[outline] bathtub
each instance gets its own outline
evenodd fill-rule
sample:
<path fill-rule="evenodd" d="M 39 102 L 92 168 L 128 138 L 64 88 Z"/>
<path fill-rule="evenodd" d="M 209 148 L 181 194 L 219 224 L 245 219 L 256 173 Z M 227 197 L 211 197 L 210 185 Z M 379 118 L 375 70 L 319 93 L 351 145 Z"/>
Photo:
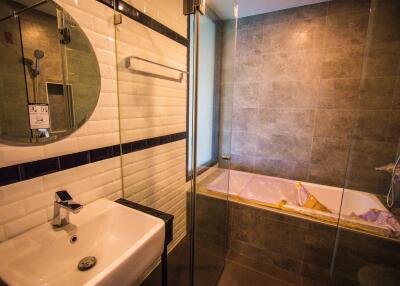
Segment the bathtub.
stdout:
<path fill-rule="evenodd" d="M 231 171 L 219 169 L 219 170 L 202 183 L 200 184 L 199 191 L 213 195 L 226 197 L 237 202 L 281 210 L 295 215 L 299 215 L 316 220 L 334 224 L 340 224 L 341 226 L 363 231 L 387 237 L 396 237 L 400 236 L 400 232 L 393 232 L 386 226 L 368 222 L 354 217 L 354 215 L 360 215 L 372 209 L 387 211 L 385 207 L 375 195 L 368 193 L 347 189 L 310 183 L 306 182 L 301 182 L 304 187 L 321 203 L 328 208 L 331 212 L 326 212 L 302 207 L 297 204 L 297 198 L 296 185 L 297 181 L 262 175 L 232 170 Z M 343 203 L 341 206 L 342 200 L 343 195 Z"/>

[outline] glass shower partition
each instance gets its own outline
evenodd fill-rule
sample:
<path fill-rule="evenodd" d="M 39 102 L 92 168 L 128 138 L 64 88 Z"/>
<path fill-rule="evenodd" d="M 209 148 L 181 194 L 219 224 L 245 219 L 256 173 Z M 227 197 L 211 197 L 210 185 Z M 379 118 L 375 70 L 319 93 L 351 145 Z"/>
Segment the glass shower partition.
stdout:
<path fill-rule="evenodd" d="M 192 181 L 192 191 L 190 195 L 191 217 L 190 223 L 191 245 L 191 272 L 193 285 L 216 285 L 223 271 L 228 248 L 229 213 L 228 202 L 229 194 L 231 121 L 234 74 L 234 66 L 232 62 L 236 49 L 237 7 L 234 1 L 218 1 L 205 4 L 203 12 L 196 10 L 194 14 L 190 15 L 190 69 L 192 76 L 189 83 L 189 108 L 188 113 L 189 121 L 188 128 L 189 134 L 188 145 L 188 176 Z"/>
<path fill-rule="evenodd" d="M 0 32 L 2 36 L 0 39 L 0 52 L 2 55 L 2 59 L 0 63 L 0 76 L 2 79 L 0 86 L 0 93 L 2 97 L 0 104 L 0 118 L 1 124 L 0 133 L 3 138 L 9 137 L 10 139 L 18 137 L 24 138 L 32 136 L 29 124 L 27 87 L 26 83 L 25 74 L 24 56 L 22 42 L 20 17 L 11 15 L 11 7 L 8 11 L 7 3 L 3 3 L 0 6 L 1 17 L 5 17 L 0 22 Z"/>
<path fill-rule="evenodd" d="M 363 11 L 367 16 L 365 23 L 365 37 L 361 39 L 365 47 L 360 60 L 361 77 L 360 82 L 360 91 L 351 140 L 351 146 L 348 159 L 345 186 L 341 207 L 340 226 L 336 243 L 335 256 L 332 267 L 332 285 L 348 285 L 389 286 L 400 285 L 400 189 L 399 166 L 394 168 L 400 159 L 400 68 L 400 1 L 372 0 L 367 1 Z"/>

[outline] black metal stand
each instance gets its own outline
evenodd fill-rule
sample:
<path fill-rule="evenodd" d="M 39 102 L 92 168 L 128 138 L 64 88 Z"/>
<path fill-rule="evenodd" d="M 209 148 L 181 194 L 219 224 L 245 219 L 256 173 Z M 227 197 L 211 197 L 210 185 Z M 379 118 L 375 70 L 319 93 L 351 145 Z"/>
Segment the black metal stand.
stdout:
<path fill-rule="evenodd" d="M 168 258 L 167 247 L 165 244 L 164 249 L 164 250 L 161 257 L 162 275 L 162 286 L 168 286 Z"/>

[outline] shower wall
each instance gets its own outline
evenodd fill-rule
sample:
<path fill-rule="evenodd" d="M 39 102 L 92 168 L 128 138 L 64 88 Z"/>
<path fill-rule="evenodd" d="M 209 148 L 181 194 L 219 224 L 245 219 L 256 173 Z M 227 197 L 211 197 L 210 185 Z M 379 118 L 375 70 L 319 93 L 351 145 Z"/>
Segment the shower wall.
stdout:
<path fill-rule="evenodd" d="M 396 152 L 400 131 L 400 1 L 374 0 L 334 1 L 248 17 L 239 20 L 235 76 L 236 80 L 233 86 L 232 137 L 232 167 L 235 169 L 335 186 L 343 186 L 348 166 L 347 187 L 369 192 L 380 193 L 386 192 L 390 176 L 374 172 L 374 167 L 393 161 Z"/>

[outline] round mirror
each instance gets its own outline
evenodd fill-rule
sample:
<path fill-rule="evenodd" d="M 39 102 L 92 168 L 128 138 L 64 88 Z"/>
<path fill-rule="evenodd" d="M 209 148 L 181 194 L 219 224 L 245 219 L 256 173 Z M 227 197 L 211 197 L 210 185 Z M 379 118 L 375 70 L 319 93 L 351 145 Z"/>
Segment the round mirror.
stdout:
<path fill-rule="evenodd" d="M 7 144 L 18 145 L 33 145 L 49 143 L 67 136 L 79 128 L 88 120 L 95 108 L 99 97 L 101 82 L 99 66 L 95 53 L 89 41 L 83 31 L 72 17 L 58 5 L 52 1 L 26 0 L 2 0 L 0 6 L 0 141 Z"/>

